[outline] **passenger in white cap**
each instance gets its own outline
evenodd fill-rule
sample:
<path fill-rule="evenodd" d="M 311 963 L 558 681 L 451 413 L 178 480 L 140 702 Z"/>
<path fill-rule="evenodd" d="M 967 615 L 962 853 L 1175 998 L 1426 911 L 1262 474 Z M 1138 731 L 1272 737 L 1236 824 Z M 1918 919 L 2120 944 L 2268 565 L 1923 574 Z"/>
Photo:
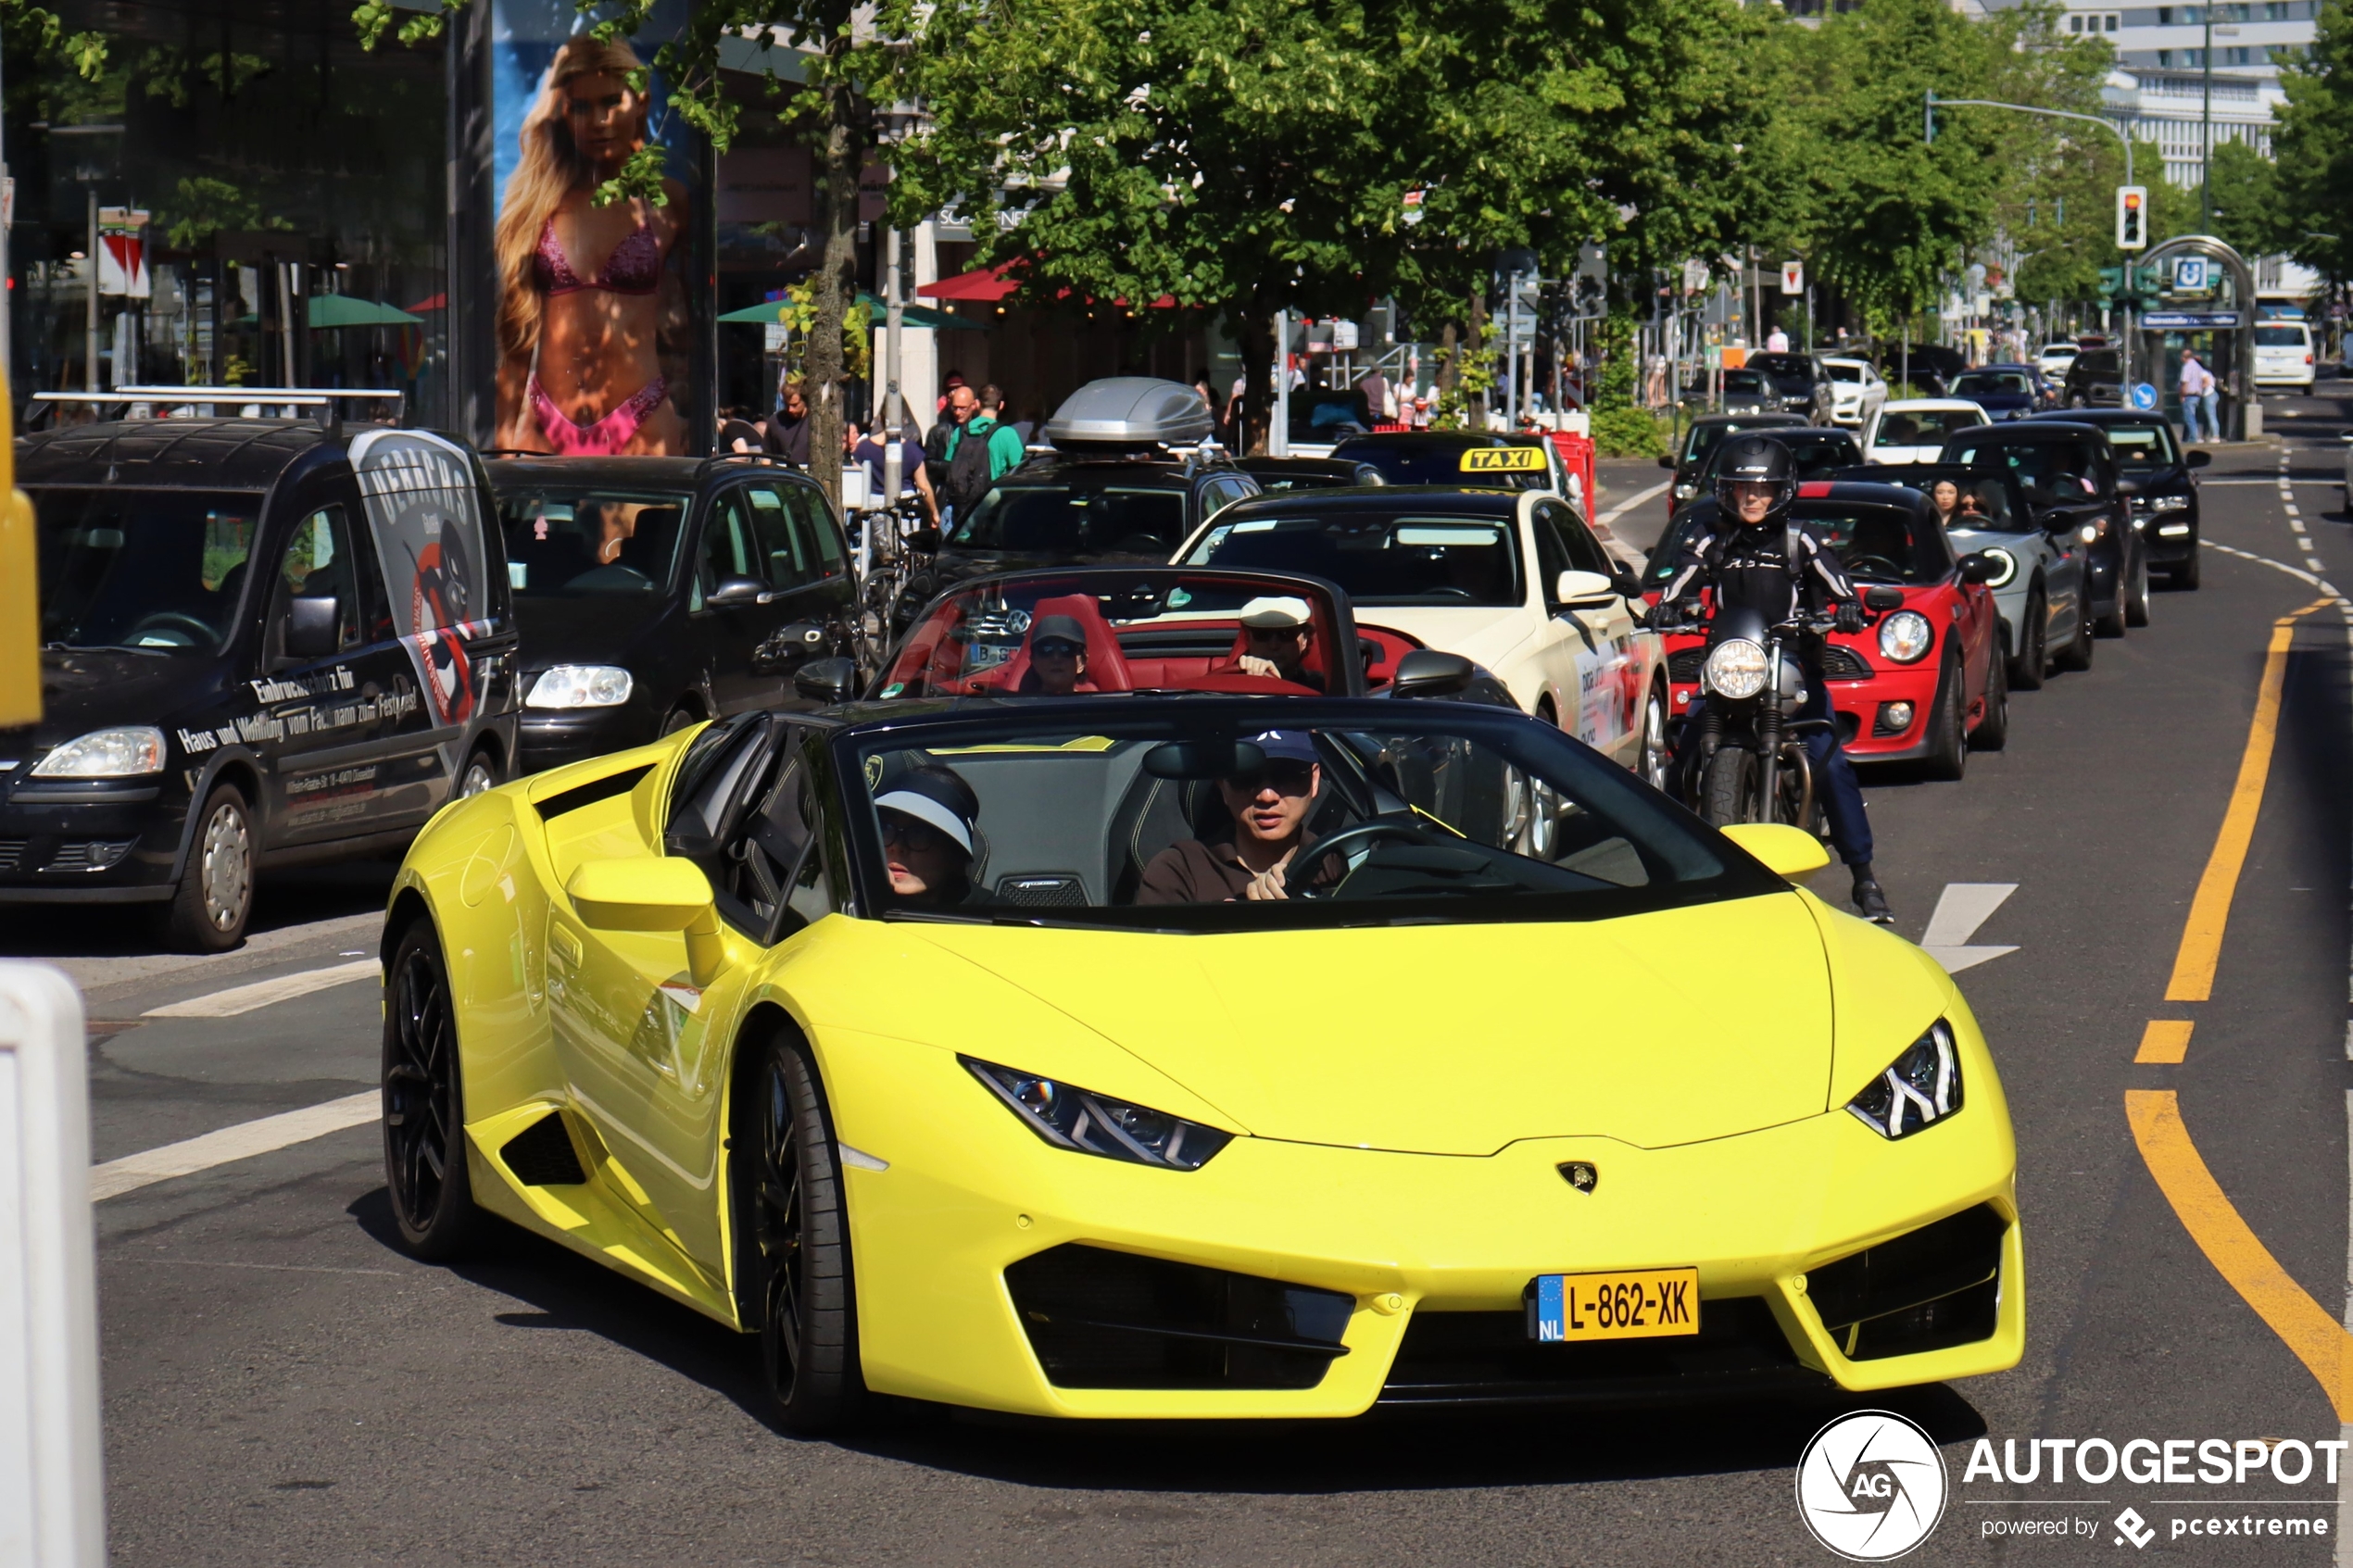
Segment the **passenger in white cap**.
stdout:
<path fill-rule="evenodd" d="M 1323 674 L 1304 663 L 1315 635 L 1310 608 L 1304 600 L 1291 596 L 1261 596 L 1246 603 L 1239 617 L 1245 634 L 1245 650 L 1237 660 L 1242 674 L 1278 679 L 1322 692 L 1327 689 Z"/>
<path fill-rule="evenodd" d="M 929 904 L 952 904 L 969 901 L 974 894 L 968 876 L 975 855 L 974 833 L 980 807 L 975 794 L 959 775 L 938 764 L 922 764 L 897 771 L 875 798 L 891 891 L 904 901 Z"/>

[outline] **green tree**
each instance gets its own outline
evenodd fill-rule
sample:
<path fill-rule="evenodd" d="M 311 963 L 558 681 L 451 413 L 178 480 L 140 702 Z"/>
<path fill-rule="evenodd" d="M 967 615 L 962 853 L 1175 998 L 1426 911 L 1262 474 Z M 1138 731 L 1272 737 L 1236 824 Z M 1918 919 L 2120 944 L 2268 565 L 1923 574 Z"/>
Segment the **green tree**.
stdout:
<path fill-rule="evenodd" d="M 2273 135 L 2280 231 L 2296 258 L 2338 284 L 2353 279 L 2353 14 L 2344 0 L 2327 0 L 2321 10 L 2314 44 L 2281 75 L 2285 96 Z"/>
<path fill-rule="evenodd" d="M 2289 223 L 2276 168 L 2270 158 L 2246 143 L 2228 140 L 2214 146 L 2208 172 L 2215 234 L 2249 257 L 2291 250 L 2301 236 Z M 2189 193 L 2193 205 L 2199 194 Z"/>

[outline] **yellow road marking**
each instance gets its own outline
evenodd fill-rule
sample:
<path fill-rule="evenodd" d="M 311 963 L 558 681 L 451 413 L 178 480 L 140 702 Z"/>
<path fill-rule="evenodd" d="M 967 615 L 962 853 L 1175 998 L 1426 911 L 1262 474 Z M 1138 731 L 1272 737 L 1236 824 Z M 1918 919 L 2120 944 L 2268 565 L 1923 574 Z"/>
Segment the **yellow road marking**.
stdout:
<path fill-rule="evenodd" d="M 2255 712 L 2225 818 L 2193 900 L 2166 995 L 2168 1001 L 2204 1001 L 2209 999 L 2233 897 L 2251 840 L 2274 750 L 2284 671 L 2296 620 L 2336 601 L 2324 597 L 2276 621 L 2268 650 Z"/>
<path fill-rule="evenodd" d="M 2144 1160 L 2186 1229 L 2215 1268 L 2311 1372 L 2343 1423 L 2353 1422 L 2353 1399 L 2347 1399 L 2344 1366 L 2353 1338 L 2271 1255 L 2217 1184 L 2187 1134 L 2174 1091 L 2133 1090 L 2125 1095 L 2127 1113 Z"/>
<path fill-rule="evenodd" d="M 2178 1064 L 2183 1060 L 2194 1025 L 2190 1021 L 2153 1020 L 2148 1022 L 2134 1060 L 2136 1064 Z"/>

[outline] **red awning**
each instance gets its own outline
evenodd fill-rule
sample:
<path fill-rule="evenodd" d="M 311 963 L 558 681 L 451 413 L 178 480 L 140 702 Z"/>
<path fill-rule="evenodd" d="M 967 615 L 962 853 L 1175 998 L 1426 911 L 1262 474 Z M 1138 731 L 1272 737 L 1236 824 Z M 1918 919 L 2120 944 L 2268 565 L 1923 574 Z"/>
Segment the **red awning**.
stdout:
<path fill-rule="evenodd" d="M 991 303 L 1000 301 L 1015 290 L 1018 283 L 1005 275 L 1016 264 L 1011 261 L 916 287 L 918 296 L 949 300 L 972 300 Z"/>
<path fill-rule="evenodd" d="M 438 294 L 407 307 L 412 313 L 447 309 L 447 292 Z"/>

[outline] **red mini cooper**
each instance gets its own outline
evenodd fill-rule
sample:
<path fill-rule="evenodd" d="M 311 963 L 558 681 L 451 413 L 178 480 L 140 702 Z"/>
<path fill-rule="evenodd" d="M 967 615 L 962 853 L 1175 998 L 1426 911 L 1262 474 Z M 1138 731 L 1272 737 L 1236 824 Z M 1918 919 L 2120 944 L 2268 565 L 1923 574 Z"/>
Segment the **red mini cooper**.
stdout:
<path fill-rule="evenodd" d="M 1999 750 L 2006 742 L 2007 695 L 1994 599 L 1983 582 L 1993 564 L 1957 554 L 1928 501 L 1917 492 L 1894 485 L 1837 482 L 1803 483 L 1789 512 L 1827 537 L 1858 589 L 1885 585 L 1900 588 L 1905 602 L 1859 633 L 1833 633 L 1825 640 L 1826 674 L 1844 751 L 1856 762 L 1916 761 L 1933 778 L 1958 779 L 1969 749 Z M 1687 539 L 1714 528 L 1719 512 L 1713 497 L 1701 497 L 1679 511 L 1654 554 L 1645 579 L 1652 602 L 1674 574 L 1674 564 Z M 1705 636 L 1688 632 L 1667 637 L 1672 709 L 1679 719 L 1697 697 Z"/>

